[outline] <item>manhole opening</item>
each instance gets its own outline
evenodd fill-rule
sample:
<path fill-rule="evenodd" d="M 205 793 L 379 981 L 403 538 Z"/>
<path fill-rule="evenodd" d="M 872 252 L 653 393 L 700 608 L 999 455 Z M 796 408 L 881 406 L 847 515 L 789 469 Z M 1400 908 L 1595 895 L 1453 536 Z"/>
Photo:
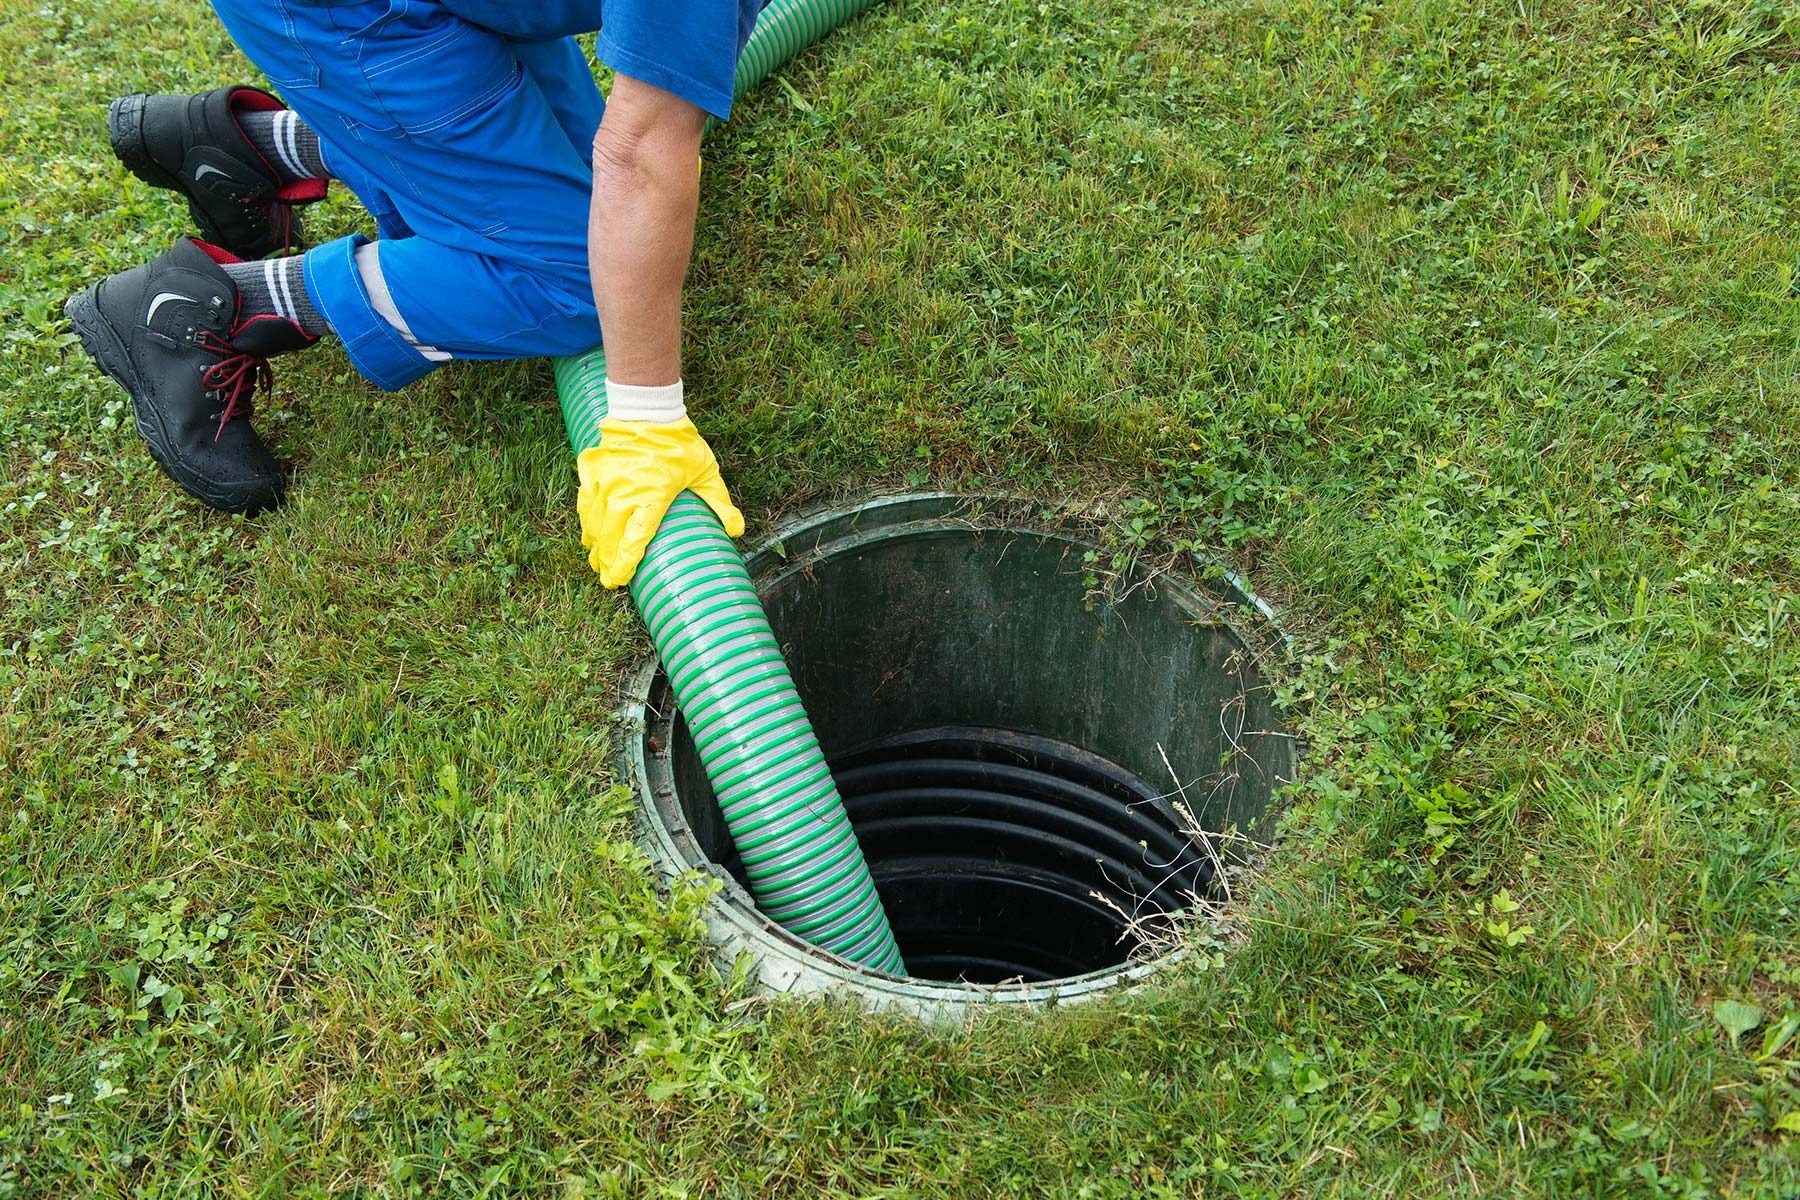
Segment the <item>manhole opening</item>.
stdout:
<path fill-rule="evenodd" d="M 1276 636 L 1257 602 L 1231 579 L 1204 588 L 1158 574 L 1125 581 L 1108 596 L 1096 596 L 1088 569 L 1090 543 L 1065 529 L 951 496 L 897 498 L 795 526 L 749 560 L 774 628 L 838 783 L 913 979 L 973 986 L 1108 978 L 1163 944 L 1173 921 L 1197 902 L 1223 900 L 1221 880 L 1272 827 L 1271 800 L 1294 775 L 1295 749 L 1262 669 Z M 741 868 L 693 745 L 659 675 L 644 694 L 648 817 L 687 866 L 718 871 L 737 880 L 730 902 L 752 912 Z"/>
<path fill-rule="evenodd" d="M 833 762 L 833 771 L 912 976 L 979 983 L 1039 982 L 1079 975 L 1126 963 L 1146 940 L 1168 937 L 1170 916 L 1215 894 L 1214 864 L 1205 837 L 1187 832 L 1164 796 L 1116 764 L 1055 739 L 993 728 L 947 727 L 882 740 Z"/>

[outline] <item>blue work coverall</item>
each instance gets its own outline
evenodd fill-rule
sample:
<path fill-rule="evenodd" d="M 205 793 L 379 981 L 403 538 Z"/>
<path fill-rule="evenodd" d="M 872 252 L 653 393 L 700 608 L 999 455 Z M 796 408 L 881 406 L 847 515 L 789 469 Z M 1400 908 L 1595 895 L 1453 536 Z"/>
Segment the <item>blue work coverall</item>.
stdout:
<path fill-rule="evenodd" d="M 736 64 L 762 0 L 214 0 L 214 7 L 235 41 L 321 141 L 328 168 L 368 207 L 380 234 L 379 281 L 405 332 L 379 312 L 355 252 L 368 240 L 357 234 L 321 245 L 307 252 L 303 273 L 312 302 L 337 332 L 358 372 L 384 389 L 398 388 L 430 371 L 440 358 L 500 359 L 572 354 L 598 346 L 600 332 L 588 271 L 586 226 L 592 184 L 591 147 L 605 104 L 574 33 L 598 30 L 597 57 L 616 71 L 673 92 L 722 120 L 729 115 Z"/>

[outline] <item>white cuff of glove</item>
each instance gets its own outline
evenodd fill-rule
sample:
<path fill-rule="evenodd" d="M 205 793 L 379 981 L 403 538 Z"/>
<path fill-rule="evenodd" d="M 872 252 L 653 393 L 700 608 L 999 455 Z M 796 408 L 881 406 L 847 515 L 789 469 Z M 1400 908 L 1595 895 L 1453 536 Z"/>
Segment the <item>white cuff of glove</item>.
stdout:
<path fill-rule="evenodd" d="M 606 384 L 608 415 L 610 419 L 656 423 L 671 423 L 682 419 L 686 414 L 682 381 L 662 386 L 647 386 L 620 384 L 609 379 Z"/>

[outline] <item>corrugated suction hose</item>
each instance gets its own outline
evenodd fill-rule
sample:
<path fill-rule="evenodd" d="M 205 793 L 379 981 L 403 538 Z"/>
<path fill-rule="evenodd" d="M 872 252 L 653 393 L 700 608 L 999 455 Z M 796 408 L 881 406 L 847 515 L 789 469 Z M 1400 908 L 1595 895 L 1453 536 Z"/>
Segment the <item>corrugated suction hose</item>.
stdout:
<path fill-rule="evenodd" d="M 829 952 L 874 970 L 905 974 L 904 963 L 848 817 L 743 560 L 707 505 L 685 491 L 671 506 L 629 587 L 664 666 L 762 912 L 790 932 Z M 830 29 L 871 6 L 875 0 L 773 0 L 761 14 L 738 65 L 735 91 L 740 95 Z M 557 359 L 554 368 L 568 439 L 576 455 L 597 444 L 606 409 L 604 352 Z"/>

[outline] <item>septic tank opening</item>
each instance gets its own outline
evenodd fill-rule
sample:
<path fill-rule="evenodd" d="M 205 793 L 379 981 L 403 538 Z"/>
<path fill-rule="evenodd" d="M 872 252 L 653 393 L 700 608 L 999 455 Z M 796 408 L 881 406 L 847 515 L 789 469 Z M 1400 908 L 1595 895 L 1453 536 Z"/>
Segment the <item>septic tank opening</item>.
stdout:
<path fill-rule="evenodd" d="M 1029 505 L 935 495 L 892 498 L 796 522 L 750 558 L 751 570 L 841 792 L 910 973 L 900 982 L 817 952 L 756 913 L 712 791 L 662 675 L 649 665 L 634 682 L 626 760 L 640 788 L 652 851 L 665 871 L 710 870 L 724 883 L 711 928 L 723 951 L 751 953 L 766 984 L 786 991 L 852 986 L 878 1001 L 922 1007 L 968 1000 L 1073 998 L 1144 977 L 1173 922 L 1197 902 L 1224 899 L 1223 880 L 1270 831 L 1272 797 L 1293 777 L 1296 752 L 1262 666 L 1280 640 L 1267 611 L 1238 581 L 1147 573 L 1095 590 L 1086 536 Z"/>
<path fill-rule="evenodd" d="M 1144 938 L 1167 932 L 1167 916 L 1217 895 L 1215 871 L 1204 836 L 1184 830 L 1147 783 L 1098 755 L 1055 739 L 996 727 L 962 726 L 924 730 L 883 739 L 830 762 L 912 977 L 979 983 L 1036 982 L 1071 977 L 1125 963 Z"/>

